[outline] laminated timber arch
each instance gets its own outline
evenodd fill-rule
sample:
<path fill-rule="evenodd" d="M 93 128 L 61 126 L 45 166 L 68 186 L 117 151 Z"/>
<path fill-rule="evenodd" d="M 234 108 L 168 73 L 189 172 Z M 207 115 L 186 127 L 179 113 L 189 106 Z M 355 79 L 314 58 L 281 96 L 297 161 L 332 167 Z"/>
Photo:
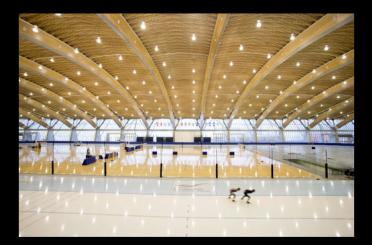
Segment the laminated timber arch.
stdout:
<path fill-rule="evenodd" d="M 37 123 L 46 128 L 49 128 L 48 124 L 43 121 L 39 116 L 35 115 L 32 113 L 22 108 L 19 108 L 19 113 L 23 115 L 23 117 L 25 117 Z"/>
<path fill-rule="evenodd" d="M 224 31 L 228 23 L 230 16 L 229 14 L 218 14 L 213 34 L 211 41 L 209 53 L 204 78 L 202 95 L 201 104 L 201 118 L 204 119 L 206 103 L 207 99 L 208 91 L 210 80 L 214 65 L 216 56 L 220 42 L 223 36 Z"/>
<path fill-rule="evenodd" d="M 349 113 L 348 117 L 347 117 L 336 125 L 335 128 L 338 129 L 342 127 L 351 121 L 354 120 L 354 113 L 350 114 Z"/>
<path fill-rule="evenodd" d="M 92 119 L 92 118 L 85 113 L 80 109 L 74 106 L 71 102 L 55 93 L 45 88 L 27 80 L 22 78 L 20 78 L 20 87 L 26 88 L 26 89 L 35 93 L 41 93 L 46 96 L 54 103 L 59 104 L 59 105 L 67 108 L 73 111 L 80 117 L 84 119 L 94 128 L 96 128 L 96 124 Z"/>
<path fill-rule="evenodd" d="M 117 34 L 140 59 L 145 66 L 151 73 L 154 79 L 159 86 L 162 94 L 166 102 L 170 118 L 173 128 L 175 128 L 175 120 L 173 111 L 173 107 L 170 100 L 169 95 L 166 89 L 164 81 L 151 56 L 146 48 L 143 44 L 141 40 L 134 31 L 123 16 L 120 14 L 97 14 L 103 21 L 106 24 Z"/>
<path fill-rule="evenodd" d="M 234 118 L 240 107 L 243 103 L 245 98 L 252 94 L 253 91 L 265 77 L 271 73 L 274 69 L 294 55 L 300 51 L 326 35 L 347 24 L 354 20 L 354 14 L 327 14 L 313 24 L 297 36 L 296 39 L 290 42 L 286 45 L 271 58 L 255 75 L 244 89 L 239 97 L 236 102 L 233 110 L 230 115 L 229 127 L 230 126 L 233 118 Z"/>
<path fill-rule="evenodd" d="M 348 98 L 349 103 L 346 103 L 346 100 L 336 105 L 331 107 L 327 110 L 318 116 L 309 126 L 310 129 L 317 125 L 319 123 L 323 120 L 330 116 L 335 114 L 335 113 L 339 112 L 347 106 L 349 105 L 353 105 L 354 103 L 354 97 L 353 97 L 349 99 Z"/>
<path fill-rule="evenodd" d="M 66 118 L 60 114 L 52 110 L 52 109 L 37 101 L 28 97 L 26 100 L 25 100 L 21 98 L 25 96 L 20 94 L 19 95 L 19 101 L 22 102 L 19 104 L 22 104 L 23 101 L 24 102 L 31 106 L 36 108 L 46 113 L 52 115 L 50 116 L 56 119 L 57 119 L 67 126 L 67 127 L 72 128 L 72 124 L 69 122 L 68 122 Z"/>
<path fill-rule="evenodd" d="M 269 104 L 266 110 L 261 114 L 256 123 L 257 127 L 259 127 L 263 120 L 282 103 L 290 96 L 297 92 L 302 88 L 310 84 L 314 81 L 328 74 L 354 62 L 354 49 L 345 54 L 338 57 L 315 69 L 316 73 L 310 72 L 297 81 L 296 84 L 293 84 L 285 90 L 284 89 L 283 93 L 273 100 L 273 102 Z"/>
<path fill-rule="evenodd" d="M 119 119 L 112 111 L 108 109 L 102 101 L 98 99 L 90 92 L 85 89 L 77 83 L 72 80 L 67 78 L 61 74 L 55 71 L 44 66 L 40 66 L 43 68 L 39 69 L 40 64 L 24 57 L 19 56 L 19 66 L 24 69 L 28 71 L 36 73 L 44 77 L 49 80 L 59 83 L 60 85 L 68 88 L 80 94 L 85 97 L 85 99 L 103 111 L 112 119 L 113 119 L 118 126 L 121 127 L 121 123 Z M 96 125 L 91 119 L 90 122 L 88 121 L 95 129 Z"/>
<path fill-rule="evenodd" d="M 331 87 L 319 94 L 313 97 L 309 100 L 311 102 L 306 102 L 299 107 L 298 110 L 291 114 L 288 118 L 283 124 L 283 128 L 285 128 L 291 122 L 300 115 L 306 110 L 314 105 L 315 105 L 328 98 L 346 89 L 350 88 L 354 86 L 354 77 L 352 77 Z"/>
<path fill-rule="evenodd" d="M 123 88 L 121 84 L 117 81 L 103 68 L 99 68 L 97 64 L 92 60 L 81 53 L 75 53 L 73 48 L 64 42 L 60 40 L 52 35 L 38 28 L 38 32 L 32 32 L 33 25 L 22 19 L 19 19 L 19 37 L 32 42 L 43 48 L 47 49 L 63 57 L 80 66 L 93 74 L 98 78 L 105 82 L 120 94 L 120 95 L 135 111 L 148 129 L 148 124 L 144 115 L 137 103 L 129 93 Z M 119 124 L 117 124 L 121 121 L 115 123 L 122 127 L 121 123 Z"/>

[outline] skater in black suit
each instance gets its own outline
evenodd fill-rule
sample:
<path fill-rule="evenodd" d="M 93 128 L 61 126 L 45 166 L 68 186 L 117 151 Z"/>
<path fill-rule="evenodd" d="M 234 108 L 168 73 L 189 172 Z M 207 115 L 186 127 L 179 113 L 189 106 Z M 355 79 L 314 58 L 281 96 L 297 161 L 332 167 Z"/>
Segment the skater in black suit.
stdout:
<path fill-rule="evenodd" d="M 238 188 L 234 188 L 230 189 L 230 194 L 228 198 L 229 198 L 233 197 L 232 201 L 235 202 L 236 194 L 236 192 L 240 191 L 240 190 L 239 186 Z"/>
<path fill-rule="evenodd" d="M 250 194 L 255 192 L 255 189 L 246 189 L 244 192 L 244 194 L 242 198 L 240 199 L 243 200 L 246 196 L 248 198 L 247 203 L 251 203 L 249 202 L 251 198 L 249 195 Z"/>

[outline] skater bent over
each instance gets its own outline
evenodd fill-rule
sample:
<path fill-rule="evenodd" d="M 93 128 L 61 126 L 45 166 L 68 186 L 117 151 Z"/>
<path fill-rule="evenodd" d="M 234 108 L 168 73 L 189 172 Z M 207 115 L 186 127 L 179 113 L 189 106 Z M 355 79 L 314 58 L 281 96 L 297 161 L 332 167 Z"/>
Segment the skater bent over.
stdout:
<path fill-rule="evenodd" d="M 230 190 L 230 194 L 228 198 L 229 198 L 233 197 L 232 201 L 235 202 L 236 195 L 236 191 L 237 192 L 241 189 L 239 188 L 233 188 L 231 189 Z"/>
<path fill-rule="evenodd" d="M 246 196 L 248 198 L 247 203 L 251 203 L 249 202 L 251 198 L 249 195 L 250 194 L 256 191 L 254 190 L 256 189 L 246 189 L 244 192 L 244 194 L 242 198 L 240 199 L 243 200 Z"/>

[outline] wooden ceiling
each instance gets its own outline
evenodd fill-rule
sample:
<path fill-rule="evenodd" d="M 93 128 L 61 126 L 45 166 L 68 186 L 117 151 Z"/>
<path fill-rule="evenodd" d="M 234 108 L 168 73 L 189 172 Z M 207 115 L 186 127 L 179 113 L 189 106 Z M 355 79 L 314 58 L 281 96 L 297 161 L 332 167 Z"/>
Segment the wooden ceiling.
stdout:
<path fill-rule="evenodd" d="M 19 20 L 19 44 L 20 108 L 39 117 L 54 118 L 52 114 L 33 106 L 36 102 L 66 118 L 110 118 L 115 120 L 120 127 L 120 118 L 140 118 L 145 122 L 147 118 L 207 118 L 256 118 L 260 124 L 264 118 L 282 119 L 289 117 L 293 114 L 301 118 L 315 118 L 331 107 L 354 97 L 354 86 L 349 86 L 330 96 L 326 96 L 302 113 L 296 112 L 296 108 L 301 108 L 309 100 L 343 81 L 354 77 L 354 23 L 352 14 L 321 14 L 57 14 L 21 14 Z M 341 114 L 353 113 L 353 102 Z M 56 100 L 56 95 L 66 102 L 65 106 Z M 340 118 L 340 114 L 334 113 L 328 117 Z M 25 103 L 29 96 L 35 103 Z M 328 65 L 337 62 L 335 66 Z"/>

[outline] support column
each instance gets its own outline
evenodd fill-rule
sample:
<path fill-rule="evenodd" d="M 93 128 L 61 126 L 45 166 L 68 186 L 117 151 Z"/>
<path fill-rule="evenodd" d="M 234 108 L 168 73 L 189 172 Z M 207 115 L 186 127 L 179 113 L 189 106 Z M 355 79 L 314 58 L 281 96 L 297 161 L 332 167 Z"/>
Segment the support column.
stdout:
<path fill-rule="evenodd" d="M 101 131 L 99 127 L 97 127 L 95 132 L 95 136 L 94 141 L 101 141 Z"/>
<path fill-rule="evenodd" d="M 71 131 L 70 140 L 71 142 L 75 142 L 78 141 L 76 127 L 72 127 Z"/>
<path fill-rule="evenodd" d="M 284 132 L 283 128 L 280 128 L 280 134 L 281 142 L 285 142 L 284 133 Z"/>
<path fill-rule="evenodd" d="M 50 141 L 54 141 L 54 135 L 53 128 L 52 127 L 48 127 L 47 132 L 47 139 L 45 140 Z"/>

